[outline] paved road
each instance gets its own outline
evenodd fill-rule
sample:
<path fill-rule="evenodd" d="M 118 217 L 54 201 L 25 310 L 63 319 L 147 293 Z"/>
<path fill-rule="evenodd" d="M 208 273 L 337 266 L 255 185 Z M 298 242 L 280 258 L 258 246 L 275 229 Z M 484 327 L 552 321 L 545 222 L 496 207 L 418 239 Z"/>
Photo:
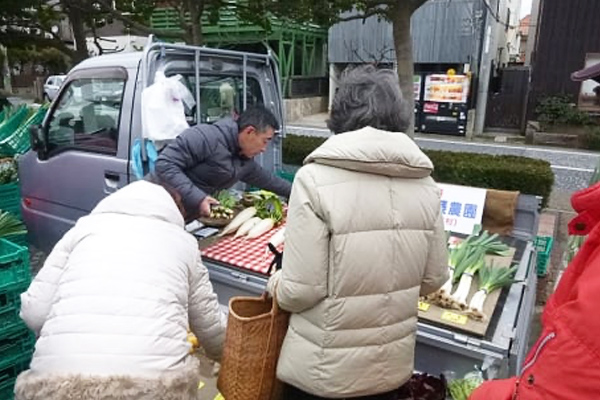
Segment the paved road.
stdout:
<path fill-rule="evenodd" d="M 596 152 L 571 150 L 514 144 L 502 144 L 491 142 L 471 142 L 453 137 L 430 137 L 419 135 L 415 140 L 423 149 L 457 151 L 492 154 L 516 155 L 545 160 L 549 162 L 555 174 L 555 195 L 562 197 L 555 206 L 562 209 L 571 193 L 587 186 L 595 168 L 600 161 L 600 154 Z M 294 126 L 287 126 L 288 134 L 327 137 L 331 134 L 327 129 L 310 127 Z"/>

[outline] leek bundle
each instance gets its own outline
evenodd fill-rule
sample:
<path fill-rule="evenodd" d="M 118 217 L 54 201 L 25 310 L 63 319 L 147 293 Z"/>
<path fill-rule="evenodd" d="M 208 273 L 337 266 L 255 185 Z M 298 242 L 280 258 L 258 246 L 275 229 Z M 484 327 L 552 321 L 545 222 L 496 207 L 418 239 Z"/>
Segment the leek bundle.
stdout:
<path fill-rule="evenodd" d="M 494 291 L 510 285 L 516 282 L 514 279 L 514 275 L 518 267 L 517 265 L 508 268 L 504 267 L 496 267 L 484 265 L 479 271 L 479 289 L 473 296 L 469 305 L 469 315 L 475 319 L 485 319 L 487 316 L 483 313 L 483 309 L 487 296 Z"/>

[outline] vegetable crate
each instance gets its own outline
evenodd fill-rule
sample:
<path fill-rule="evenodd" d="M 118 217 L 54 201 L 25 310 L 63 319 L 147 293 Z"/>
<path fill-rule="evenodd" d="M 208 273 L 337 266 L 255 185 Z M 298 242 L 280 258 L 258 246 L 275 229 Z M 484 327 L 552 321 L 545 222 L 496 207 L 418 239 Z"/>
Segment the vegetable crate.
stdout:
<path fill-rule="evenodd" d="M 547 274 L 547 270 L 553 245 L 553 237 L 547 236 L 537 236 L 535 242 L 535 246 L 537 253 L 537 276 L 544 276 Z"/>
<path fill-rule="evenodd" d="M 28 247 L 28 242 L 27 233 L 22 233 L 24 234 L 8 235 L 4 238 L 14 244 L 24 247 Z"/>
<path fill-rule="evenodd" d="M 278 176 L 290 182 L 293 182 L 295 176 L 295 172 L 289 172 L 282 170 L 281 170 L 277 172 L 277 174 Z"/>
<path fill-rule="evenodd" d="M 29 108 L 25 106 L 20 107 L 0 124 L 0 140 L 3 140 L 11 136 L 21 125 L 28 117 L 30 112 Z"/>
<path fill-rule="evenodd" d="M 15 215 L 21 220 L 21 213 L 20 204 L 21 200 L 20 189 L 18 182 L 0 185 L 0 210 L 9 212 Z"/>
<path fill-rule="evenodd" d="M 31 280 L 31 273 L 29 265 L 29 258 L 28 249 L 4 239 L 0 239 L 0 291 L 17 284 L 28 284 Z"/>
<path fill-rule="evenodd" d="M 27 289 L 28 283 L 24 284 L 14 285 L 0 291 L 0 399 L 4 400 L 9 399 L 13 399 L 13 391 L 16 377 L 19 373 L 28 368 L 33 352 L 35 345 L 35 335 L 30 331 L 19 317 L 20 303 L 20 294 Z"/>
<path fill-rule="evenodd" d="M 29 131 L 29 126 L 41 123 L 47 111 L 47 106 L 42 106 L 25 121 L 20 124 L 10 135 L 0 140 L 0 154 L 11 156 L 24 153 L 30 148 Z"/>
<path fill-rule="evenodd" d="M 20 299 L 20 295 L 27 290 L 29 283 L 22 283 L 20 284 L 14 285 L 0 291 L 0 339 L 4 337 L 9 333 L 24 327 L 23 323 L 19 316 L 20 307 L 21 303 Z"/>
<path fill-rule="evenodd" d="M 20 373 L 28 368 L 31 360 L 32 352 L 22 354 L 13 361 L 13 363 L 5 367 L 0 367 L 0 399 L 5 400 L 14 400 L 14 388 L 16 379 L 19 374 Z"/>

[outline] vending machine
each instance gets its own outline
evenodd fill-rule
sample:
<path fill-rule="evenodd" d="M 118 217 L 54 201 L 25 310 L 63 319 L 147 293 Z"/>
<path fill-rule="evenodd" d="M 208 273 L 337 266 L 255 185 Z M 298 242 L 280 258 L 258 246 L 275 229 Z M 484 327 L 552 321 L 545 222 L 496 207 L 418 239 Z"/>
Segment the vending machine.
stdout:
<path fill-rule="evenodd" d="M 414 75 L 413 80 L 414 102 L 414 120 L 415 118 L 414 128 L 415 132 L 419 132 L 421 127 L 422 105 L 422 82 L 423 80 L 421 75 Z"/>
<path fill-rule="evenodd" d="M 420 130 L 426 133 L 435 133 L 465 136 L 466 132 L 468 109 L 468 99 L 470 83 L 470 79 L 467 75 L 445 74 L 430 74 L 425 77 Z"/>

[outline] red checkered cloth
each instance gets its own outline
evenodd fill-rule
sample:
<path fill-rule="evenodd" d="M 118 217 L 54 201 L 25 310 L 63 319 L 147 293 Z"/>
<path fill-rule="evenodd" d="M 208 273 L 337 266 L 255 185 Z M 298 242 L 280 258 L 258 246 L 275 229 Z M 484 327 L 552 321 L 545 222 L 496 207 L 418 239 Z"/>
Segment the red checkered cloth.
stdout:
<path fill-rule="evenodd" d="M 217 261 L 241 268 L 265 274 L 269 274 L 269 267 L 275 255 L 268 249 L 267 244 L 271 237 L 286 225 L 284 223 L 279 226 L 254 239 L 247 239 L 243 237 L 233 239 L 233 236 L 227 236 L 202 251 L 202 255 L 204 259 Z M 277 250 L 282 251 L 284 245 L 280 245 Z"/>

